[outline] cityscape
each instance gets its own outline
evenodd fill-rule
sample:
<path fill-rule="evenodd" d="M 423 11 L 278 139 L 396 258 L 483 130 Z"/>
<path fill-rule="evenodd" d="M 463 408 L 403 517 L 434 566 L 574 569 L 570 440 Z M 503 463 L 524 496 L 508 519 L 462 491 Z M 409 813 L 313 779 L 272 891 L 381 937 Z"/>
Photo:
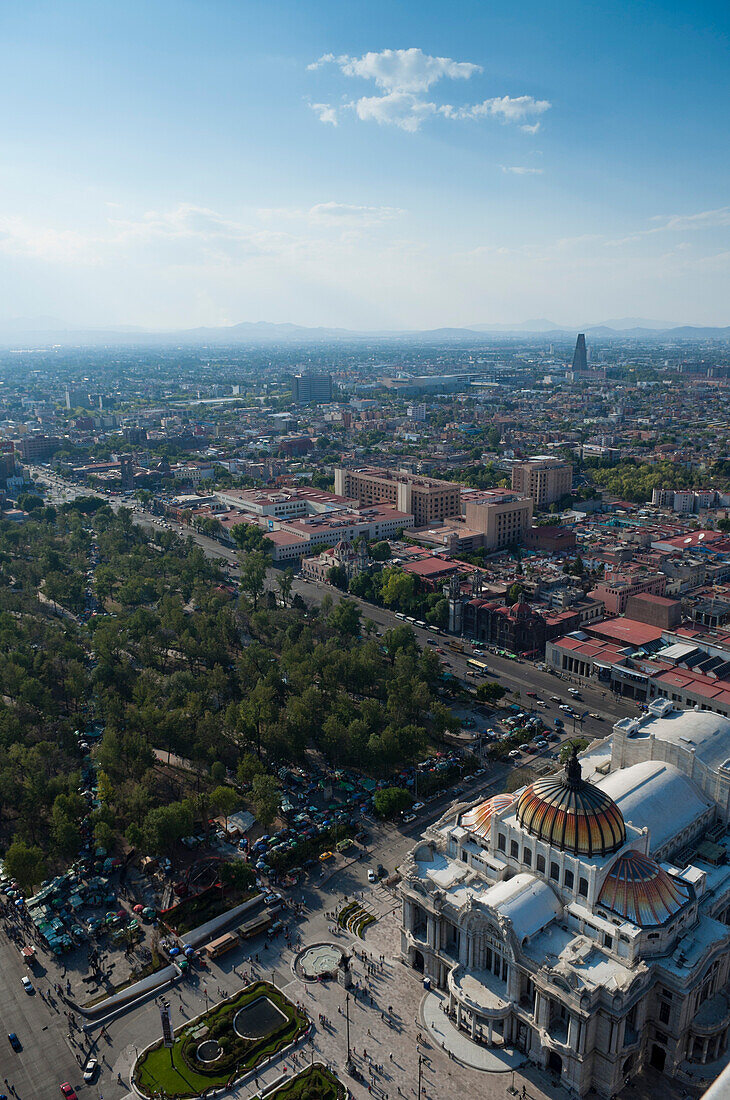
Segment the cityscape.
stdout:
<path fill-rule="evenodd" d="M 0 227 L 0 796 L 0 958 L 3 986 L 0 1100 L 366 1100 L 580 1100 L 730 1100 L 730 346 L 726 122 L 728 14 L 678 5 L 488 5 L 278 4 L 157 0 L 120 7 L 81 0 L 71 5 L 9 4 L 4 16 L 3 77 L 19 108 L 6 122 Z"/>

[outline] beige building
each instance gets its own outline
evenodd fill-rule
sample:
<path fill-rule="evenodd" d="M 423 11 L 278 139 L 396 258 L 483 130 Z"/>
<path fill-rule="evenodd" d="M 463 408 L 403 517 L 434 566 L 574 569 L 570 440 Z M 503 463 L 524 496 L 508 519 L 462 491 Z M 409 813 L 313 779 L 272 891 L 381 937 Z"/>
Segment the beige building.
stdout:
<path fill-rule="evenodd" d="M 467 499 L 465 520 L 467 528 L 482 534 L 484 548 L 491 550 L 497 550 L 521 542 L 526 531 L 531 527 L 533 511 L 533 501 L 528 497 L 522 497 L 513 492 L 502 490 L 489 490 L 471 496 Z"/>
<path fill-rule="evenodd" d="M 387 503 L 399 511 L 412 514 L 416 527 L 461 514 L 461 487 L 454 483 L 416 475 L 403 471 L 369 467 L 356 469 L 335 468 L 335 494 L 358 500 L 361 507 Z"/>
<path fill-rule="evenodd" d="M 536 509 L 542 508 L 558 500 L 571 491 L 573 469 L 572 465 L 565 461 L 550 459 L 536 459 L 514 466 L 512 470 L 512 490 L 532 497 Z"/>

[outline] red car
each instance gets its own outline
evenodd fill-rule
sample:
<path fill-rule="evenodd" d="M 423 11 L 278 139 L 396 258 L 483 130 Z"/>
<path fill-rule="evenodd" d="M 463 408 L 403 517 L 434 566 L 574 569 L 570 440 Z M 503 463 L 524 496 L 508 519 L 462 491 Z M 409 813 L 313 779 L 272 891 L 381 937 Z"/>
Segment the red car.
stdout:
<path fill-rule="evenodd" d="M 60 1089 L 64 1097 L 68 1100 L 78 1100 L 77 1094 L 71 1085 L 67 1082 L 60 1084 Z"/>

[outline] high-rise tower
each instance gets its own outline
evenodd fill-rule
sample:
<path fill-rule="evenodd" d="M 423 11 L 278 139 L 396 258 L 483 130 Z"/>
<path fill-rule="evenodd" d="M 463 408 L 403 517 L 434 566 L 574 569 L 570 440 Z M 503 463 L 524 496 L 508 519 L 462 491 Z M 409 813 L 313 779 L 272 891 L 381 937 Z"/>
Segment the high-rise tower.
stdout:
<path fill-rule="evenodd" d="M 577 337 L 572 366 L 572 371 L 585 372 L 588 370 L 586 345 L 585 338 L 585 334 L 579 333 Z"/>

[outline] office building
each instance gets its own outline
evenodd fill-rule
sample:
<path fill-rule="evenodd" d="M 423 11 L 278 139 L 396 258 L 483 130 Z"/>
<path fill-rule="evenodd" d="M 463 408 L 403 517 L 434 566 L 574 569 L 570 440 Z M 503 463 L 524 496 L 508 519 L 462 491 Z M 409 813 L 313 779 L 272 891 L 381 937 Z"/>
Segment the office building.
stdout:
<path fill-rule="evenodd" d="M 587 372 L 588 368 L 585 335 L 582 333 L 578 333 L 572 364 L 572 368 L 573 372 Z"/>
<path fill-rule="evenodd" d="M 541 509 L 559 500 L 571 492 L 573 468 L 571 464 L 565 461 L 548 458 L 539 458 L 515 465 L 512 469 L 512 489 L 516 492 L 532 497 L 535 509 Z"/>
<path fill-rule="evenodd" d="M 521 543 L 532 522 L 533 504 L 531 498 L 506 490 L 487 490 L 478 494 L 470 495 L 466 502 L 465 513 L 466 527 L 483 535 L 483 546 L 489 550 L 498 550 Z"/>
<path fill-rule="evenodd" d="M 332 401 L 333 393 L 332 377 L 328 374 L 308 374 L 302 373 L 294 376 L 292 380 L 292 398 L 294 403 L 302 405 L 317 404 L 325 404 Z"/>
<path fill-rule="evenodd" d="M 402 512 L 412 514 L 416 527 L 450 517 L 461 515 L 461 488 L 458 484 L 408 473 L 404 471 L 378 468 L 363 468 L 357 469 L 335 468 L 335 494 L 357 500 L 362 507 L 380 504 L 388 504 Z"/>

